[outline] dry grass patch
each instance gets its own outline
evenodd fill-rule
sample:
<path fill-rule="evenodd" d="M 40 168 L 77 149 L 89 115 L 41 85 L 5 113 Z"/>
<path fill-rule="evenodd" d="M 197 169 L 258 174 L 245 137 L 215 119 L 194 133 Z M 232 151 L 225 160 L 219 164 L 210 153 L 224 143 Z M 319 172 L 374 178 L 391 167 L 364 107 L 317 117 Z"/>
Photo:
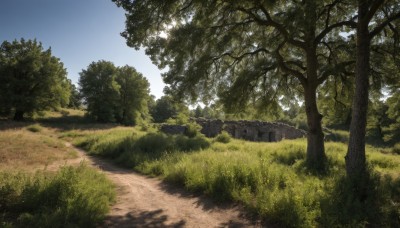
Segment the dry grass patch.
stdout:
<path fill-rule="evenodd" d="M 0 131 L 0 170 L 30 170 L 45 167 L 56 161 L 71 159 L 77 156 L 76 152 L 64 145 L 63 142 L 55 138 L 40 134 L 38 132 L 34 133 L 26 129 L 12 129 L 8 130 Z"/>

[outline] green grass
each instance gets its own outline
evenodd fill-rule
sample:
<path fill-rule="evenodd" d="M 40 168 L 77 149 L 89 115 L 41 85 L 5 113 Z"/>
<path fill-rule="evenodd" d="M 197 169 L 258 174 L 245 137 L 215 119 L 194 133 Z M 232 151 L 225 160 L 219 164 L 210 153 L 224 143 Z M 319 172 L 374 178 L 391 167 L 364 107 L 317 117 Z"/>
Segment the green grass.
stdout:
<path fill-rule="evenodd" d="M 373 193 L 379 192 L 374 202 L 358 203 L 358 209 L 365 209 L 364 206 L 372 206 L 364 212 L 346 211 L 352 209 L 352 204 L 341 204 L 337 199 L 341 199 L 353 202 L 348 198 L 339 196 L 349 195 L 351 184 L 344 181 L 345 169 L 344 157 L 348 146 L 344 143 L 332 142 L 326 142 L 326 151 L 328 158 L 328 170 L 326 174 L 316 175 L 307 169 L 305 163 L 306 140 L 285 140 L 278 143 L 266 143 L 250 142 L 233 139 L 228 143 L 223 140 L 209 140 L 199 135 L 192 138 L 185 136 L 168 136 L 161 133 L 147 133 L 132 129 L 128 132 L 110 129 L 101 131 L 75 139 L 75 143 L 93 154 L 110 158 L 123 165 L 148 175 L 159 176 L 169 182 L 183 187 L 192 192 L 203 193 L 212 197 L 217 201 L 241 202 L 247 208 L 249 212 L 259 216 L 270 224 L 285 227 L 313 227 L 350 226 L 356 224 L 368 224 L 390 226 L 399 224 L 400 206 L 399 186 L 400 164 L 400 156 L 390 153 L 381 153 L 383 149 L 367 146 L 367 153 L 368 160 L 373 169 L 373 176 L 370 181 Z M 344 215 L 333 211 L 345 211 L 350 216 L 340 219 Z M 392 216 L 382 216 L 388 214 Z"/>
<path fill-rule="evenodd" d="M 35 174 L 23 173 L 0 172 L 0 181 L 0 226 L 21 227 L 95 227 L 97 223 L 101 221 L 109 209 L 110 203 L 114 201 L 115 195 L 113 186 L 108 179 L 104 175 L 81 163 L 79 167 L 63 167 L 55 174 L 51 173 L 39 172 Z"/>

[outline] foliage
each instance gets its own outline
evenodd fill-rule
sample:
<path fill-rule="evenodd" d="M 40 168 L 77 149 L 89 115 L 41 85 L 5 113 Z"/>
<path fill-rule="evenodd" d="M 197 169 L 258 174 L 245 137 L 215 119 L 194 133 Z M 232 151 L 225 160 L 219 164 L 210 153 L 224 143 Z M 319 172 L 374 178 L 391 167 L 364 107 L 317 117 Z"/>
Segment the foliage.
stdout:
<path fill-rule="evenodd" d="M 200 134 L 190 137 L 183 135 L 167 135 L 163 133 L 150 133 L 143 135 L 143 133 L 134 131 L 133 133 L 128 131 L 124 132 L 111 130 L 106 132 L 94 135 L 89 135 L 85 137 L 76 139 L 75 144 L 87 150 L 89 153 L 113 159 L 124 166 L 131 167 L 135 167 L 142 164 L 143 162 L 157 159 L 171 152 L 186 152 L 195 151 L 207 148 L 211 145 L 209 142 L 204 136 Z"/>
<path fill-rule="evenodd" d="M 0 113 L 7 114 L 14 113 L 14 120 L 22 120 L 25 113 L 29 113 L 67 105 L 69 101 L 70 91 L 70 85 L 66 77 L 67 73 L 61 61 L 57 58 L 52 56 L 51 49 L 44 50 L 42 44 L 34 40 L 27 40 L 22 39 L 19 41 L 15 40 L 12 42 L 5 41 L 1 44 L 0 51 Z"/>
<path fill-rule="evenodd" d="M 114 79 L 117 72 L 117 70 L 113 63 L 103 60 L 98 62 L 92 62 L 87 68 L 80 73 L 79 84 L 81 93 L 87 108 L 88 115 L 95 119 L 96 121 L 105 122 L 115 122 L 115 111 L 117 103 L 118 97 L 118 86 Z"/>
<path fill-rule="evenodd" d="M 149 118 L 147 101 L 150 99 L 149 92 L 149 83 L 145 78 L 132 67 L 128 66 L 120 67 L 115 67 L 113 63 L 104 60 L 96 62 L 92 62 L 87 69 L 81 72 L 79 82 L 81 94 L 87 106 L 88 115 L 100 122 L 116 122 L 128 125 L 135 125 L 141 123 Z"/>
<path fill-rule="evenodd" d="M 218 98 L 227 111 L 256 110 L 257 117 L 262 111 L 278 118 L 282 112 L 281 103 L 290 103 L 298 97 L 304 100 L 307 118 L 308 142 L 307 157 L 308 163 L 322 169 L 326 161 L 321 123 L 322 117 L 318 111 L 316 94 L 319 88 L 329 77 L 342 78 L 347 77 L 347 73 L 354 63 L 350 58 L 353 49 L 340 33 L 344 26 L 355 27 L 355 19 L 350 16 L 355 12 L 352 7 L 344 1 L 296 1 L 289 4 L 284 1 L 265 1 L 261 2 L 249 1 L 172 1 L 161 4 L 157 1 L 148 0 L 134 1 L 112 0 L 126 10 L 126 30 L 121 35 L 126 38 L 128 46 L 137 48 L 146 47 L 146 54 L 161 68 L 168 67 L 168 71 L 162 75 L 167 86 L 166 93 L 178 98 L 208 102 Z"/>
<path fill-rule="evenodd" d="M 217 142 L 224 143 L 228 143 L 230 142 L 232 138 L 229 134 L 228 132 L 224 131 L 223 131 L 215 137 L 215 141 Z"/>
<path fill-rule="evenodd" d="M 14 221 L 10 220 L 15 225 L 19 227 L 95 227 L 97 222 L 101 221 L 109 209 L 110 203 L 113 202 L 115 195 L 111 182 L 103 175 L 81 163 L 79 167 L 64 167 L 54 175 L 47 173 L 39 172 L 34 175 L 30 175 L 21 173 L 16 174 L 4 172 L 0 173 L 0 209 L 0 213 L 6 215 L 5 218 L 18 218 Z"/>
<path fill-rule="evenodd" d="M 190 138 L 194 138 L 193 137 L 201 135 L 201 133 L 200 132 L 202 127 L 198 124 L 195 122 L 190 122 L 185 125 L 186 127 L 185 135 Z"/>
<path fill-rule="evenodd" d="M 155 104 L 150 111 L 152 117 L 154 122 L 157 123 L 169 122 L 173 121 L 177 124 L 182 124 L 187 123 L 187 120 L 189 115 L 189 111 L 187 107 L 181 102 L 176 101 L 171 97 L 167 95 L 165 95 L 155 101 Z"/>
<path fill-rule="evenodd" d="M 387 115 L 389 119 L 386 130 L 384 138 L 385 141 L 389 143 L 393 144 L 400 141 L 400 93 L 400 89 L 395 89 L 392 93 L 390 97 L 386 100 L 386 103 L 388 108 L 386 112 Z"/>
<path fill-rule="evenodd" d="M 68 107 L 68 108 L 79 109 L 81 108 L 82 102 L 80 94 L 78 90 L 75 85 L 71 81 L 70 83 L 71 93 L 69 102 Z"/>

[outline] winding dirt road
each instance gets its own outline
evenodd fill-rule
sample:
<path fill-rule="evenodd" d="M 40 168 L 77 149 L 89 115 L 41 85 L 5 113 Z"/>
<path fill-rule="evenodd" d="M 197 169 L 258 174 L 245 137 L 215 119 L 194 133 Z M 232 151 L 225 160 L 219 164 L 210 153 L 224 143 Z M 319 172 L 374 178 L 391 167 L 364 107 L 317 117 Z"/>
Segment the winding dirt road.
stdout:
<path fill-rule="evenodd" d="M 207 198 L 203 197 L 194 196 L 182 190 L 164 183 L 158 179 L 145 177 L 130 170 L 117 167 L 104 160 L 94 157 L 87 156 L 82 150 L 75 148 L 79 153 L 80 158 L 75 160 L 74 162 L 85 160 L 90 164 L 100 169 L 114 182 L 117 187 L 117 200 L 103 224 L 100 227 L 191 227 L 262 227 L 257 223 L 253 223 L 245 219 L 241 210 L 239 207 L 230 205 L 217 205 Z M 73 147 L 71 144 L 67 143 L 67 147 Z"/>

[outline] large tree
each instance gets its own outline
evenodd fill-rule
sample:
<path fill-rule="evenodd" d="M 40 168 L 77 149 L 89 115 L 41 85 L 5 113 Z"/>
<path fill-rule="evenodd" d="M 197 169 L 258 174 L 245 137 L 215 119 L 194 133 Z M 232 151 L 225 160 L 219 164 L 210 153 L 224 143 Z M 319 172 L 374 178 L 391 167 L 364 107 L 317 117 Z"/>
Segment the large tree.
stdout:
<path fill-rule="evenodd" d="M 93 62 L 84 70 L 80 73 L 79 84 L 80 88 L 80 92 L 84 101 L 89 116 L 97 121 L 102 122 L 116 122 L 116 109 L 119 96 L 118 91 L 118 84 L 114 81 L 117 73 L 117 69 L 112 62 L 102 60 L 97 62 Z"/>
<path fill-rule="evenodd" d="M 393 23 L 400 19 L 400 2 L 395 0 L 357 0 L 357 6 L 358 10 L 357 15 L 356 44 L 356 66 L 355 89 L 354 97 L 352 107 L 352 119 L 350 127 L 350 136 L 347 155 L 346 156 L 346 170 L 348 177 L 360 179 L 367 173 L 366 167 L 365 144 L 365 140 L 367 119 L 368 101 L 371 77 L 372 73 L 381 67 L 371 67 L 370 57 L 372 48 L 378 49 L 385 57 L 390 54 L 396 62 L 397 55 L 396 48 L 399 43 L 399 26 Z M 385 36 L 389 36 L 393 38 L 394 42 L 389 42 Z"/>
<path fill-rule="evenodd" d="M 118 114 L 117 120 L 121 123 L 127 125 L 134 125 L 147 120 L 149 118 L 148 101 L 150 98 L 149 83 L 145 77 L 140 73 L 135 70 L 135 68 L 128 66 L 122 66 L 124 67 L 118 68 L 118 72 L 115 80 L 119 86 Z"/>
<path fill-rule="evenodd" d="M 355 61 L 339 57 L 348 50 L 343 48 L 346 40 L 338 34 L 345 26 L 355 26 L 355 20 L 346 1 L 336 0 L 272 1 L 258 1 L 250 0 L 238 1 L 216 0 L 205 1 L 201 0 L 161 1 L 153 0 L 113 0 L 118 6 L 122 6 L 126 11 L 126 29 L 122 34 L 127 40 L 128 45 L 137 48 L 146 47 L 146 52 L 161 69 L 168 66 L 169 70 L 163 76 L 165 81 L 170 87 L 170 92 L 179 97 L 188 97 L 206 100 L 213 96 L 218 95 L 227 108 L 239 110 L 250 103 L 256 104 L 266 110 L 276 105 L 281 95 L 299 95 L 304 99 L 308 125 L 307 148 L 307 163 L 319 169 L 323 169 L 326 158 L 324 150 L 324 137 L 321 125 L 322 116 L 318 110 L 316 93 L 318 88 L 330 76 L 338 76 Z"/>
<path fill-rule="evenodd" d="M 132 67 L 128 66 L 121 67 L 117 67 L 111 62 L 102 60 L 97 62 L 92 62 L 87 69 L 81 72 L 79 81 L 80 91 L 86 105 L 89 116 L 100 122 L 116 122 L 127 125 L 135 125 L 149 118 L 147 101 L 150 99 L 149 90 L 149 84 L 146 78 Z"/>
<path fill-rule="evenodd" d="M 35 40 L 26 40 L 22 39 L 18 41 L 14 40 L 13 42 L 5 41 L 1 44 L 0 51 L 0 105 L 3 113 L 14 113 L 14 120 L 24 120 L 24 113 L 29 113 L 50 108 L 55 108 L 67 105 L 69 100 L 70 92 L 69 84 L 66 76 L 67 72 L 59 58 L 52 56 L 51 49 L 44 50 L 43 45 Z"/>

